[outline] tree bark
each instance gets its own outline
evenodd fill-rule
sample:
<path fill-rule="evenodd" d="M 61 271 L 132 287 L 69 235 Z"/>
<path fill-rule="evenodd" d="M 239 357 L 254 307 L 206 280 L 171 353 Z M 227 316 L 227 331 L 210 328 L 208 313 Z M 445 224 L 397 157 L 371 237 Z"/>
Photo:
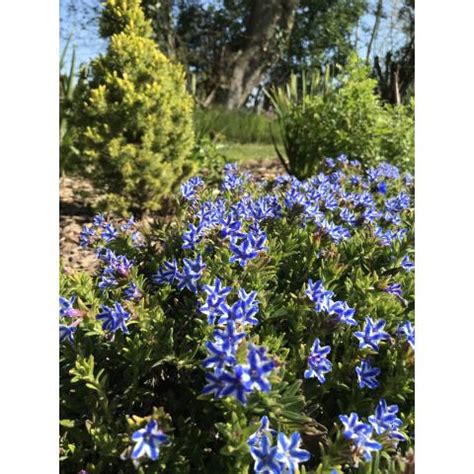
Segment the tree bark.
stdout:
<path fill-rule="evenodd" d="M 294 15 L 298 0 L 252 0 L 250 12 L 246 22 L 246 31 L 245 40 L 241 48 L 236 51 L 229 51 L 224 60 L 227 65 L 223 68 L 226 74 L 221 74 L 221 80 L 219 85 L 222 90 L 221 99 L 222 103 L 229 109 L 237 108 L 243 106 L 254 88 L 261 83 L 265 73 L 278 55 L 279 42 L 287 40 L 293 26 Z"/>

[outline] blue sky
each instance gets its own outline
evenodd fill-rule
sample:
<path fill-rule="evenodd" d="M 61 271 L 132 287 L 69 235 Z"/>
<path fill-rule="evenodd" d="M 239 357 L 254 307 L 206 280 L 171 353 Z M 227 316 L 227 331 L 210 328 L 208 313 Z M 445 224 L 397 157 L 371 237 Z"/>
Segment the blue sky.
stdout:
<path fill-rule="evenodd" d="M 92 16 L 85 28 L 81 28 L 79 20 L 81 17 L 82 13 L 92 11 L 91 6 L 96 8 L 100 5 L 100 0 L 60 0 L 60 43 L 62 51 L 69 35 L 72 34 L 72 39 L 71 44 L 76 45 L 76 64 L 85 63 L 106 50 L 107 42 L 98 36 L 97 22 Z M 393 48 L 400 44 L 402 37 L 400 32 L 395 31 L 390 45 L 388 32 L 392 21 L 388 18 L 382 21 L 379 36 L 387 38 L 385 43 L 379 42 L 376 46 L 381 54 L 385 50 Z M 385 0 L 384 4 L 384 8 L 387 13 L 398 8 L 401 3 L 401 0 Z M 373 25 L 373 17 L 370 15 L 365 15 L 362 20 L 362 24 L 369 28 Z M 362 45 L 367 44 L 369 34 L 362 32 L 360 27 L 359 32 L 359 40 Z M 66 68 L 68 66 L 73 48 L 69 48 L 66 60 Z M 359 51 L 360 55 L 365 57 L 366 50 L 363 45 Z M 216 3 L 220 3 L 213 0 L 205 0 L 204 4 Z M 375 6 L 376 0 L 368 0 L 371 6 Z"/>

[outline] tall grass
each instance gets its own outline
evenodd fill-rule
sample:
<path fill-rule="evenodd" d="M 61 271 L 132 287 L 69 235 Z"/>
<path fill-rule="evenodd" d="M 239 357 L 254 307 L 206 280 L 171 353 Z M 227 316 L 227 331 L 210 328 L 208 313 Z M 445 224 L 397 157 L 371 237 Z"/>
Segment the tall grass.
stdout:
<path fill-rule="evenodd" d="M 197 136 L 209 136 L 228 143 L 249 143 L 272 144 L 272 131 L 278 143 L 280 141 L 279 126 L 276 120 L 263 113 L 258 113 L 244 109 L 232 110 L 228 110 L 222 107 L 215 107 L 207 109 L 196 107 L 194 114 L 194 119 L 195 129 Z"/>

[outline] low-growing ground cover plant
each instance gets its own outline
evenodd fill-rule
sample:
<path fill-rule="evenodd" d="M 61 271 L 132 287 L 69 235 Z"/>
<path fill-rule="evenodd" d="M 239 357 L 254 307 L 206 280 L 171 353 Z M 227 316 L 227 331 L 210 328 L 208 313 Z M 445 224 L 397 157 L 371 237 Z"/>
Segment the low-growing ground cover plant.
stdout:
<path fill-rule="evenodd" d="M 226 165 L 220 184 L 210 185 L 197 175 L 182 185 L 179 213 L 167 223 L 139 224 L 132 219 L 118 222 L 100 214 L 82 230 L 81 245 L 94 248 L 102 266 L 95 276 L 76 273 L 62 275 L 60 292 L 61 390 L 61 460 L 64 472 L 209 473 L 280 473 L 405 472 L 414 444 L 414 413 L 413 384 L 414 348 L 413 177 L 386 163 L 367 169 L 343 156 L 325 161 L 316 175 L 303 182 L 286 174 L 267 181 L 239 171 L 235 165 Z"/>

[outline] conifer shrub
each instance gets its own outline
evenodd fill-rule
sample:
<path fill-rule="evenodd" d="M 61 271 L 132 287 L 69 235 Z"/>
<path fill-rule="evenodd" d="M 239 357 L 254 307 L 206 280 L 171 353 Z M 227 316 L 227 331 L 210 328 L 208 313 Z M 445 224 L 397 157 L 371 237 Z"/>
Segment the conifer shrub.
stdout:
<path fill-rule="evenodd" d="M 412 472 L 414 437 L 414 348 L 413 177 L 386 163 L 363 171 L 360 164 L 341 156 L 336 160 L 328 159 L 317 169 L 318 174 L 304 181 L 285 175 L 263 181 L 228 164 L 218 183 L 210 184 L 197 175 L 182 185 L 179 212 L 172 221 L 143 224 L 97 216 L 82 229 L 81 246 L 94 248 L 101 265 L 96 274 L 62 273 L 60 282 L 61 472 L 116 473 L 315 473 L 319 474 Z"/>
<path fill-rule="evenodd" d="M 76 105 L 76 121 L 80 130 L 79 149 L 88 166 L 90 176 L 97 187 L 108 195 L 105 204 L 109 209 L 141 211 L 154 211 L 160 208 L 163 197 L 175 189 L 180 180 L 193 169 L 189 158 L 194 142 L 194 136 L 192 120 L 193 100 L 186 90 L 184 72 L 181 66 L 172 62 L 160 51 L 151 37 L 151 26 L 144 16 L 139 0 L 107 0 L 104 6 L 100 23 L 101 35 L 109 40 L 107 52 L 91 62 L 88 80 L 83 86 Z"/>

